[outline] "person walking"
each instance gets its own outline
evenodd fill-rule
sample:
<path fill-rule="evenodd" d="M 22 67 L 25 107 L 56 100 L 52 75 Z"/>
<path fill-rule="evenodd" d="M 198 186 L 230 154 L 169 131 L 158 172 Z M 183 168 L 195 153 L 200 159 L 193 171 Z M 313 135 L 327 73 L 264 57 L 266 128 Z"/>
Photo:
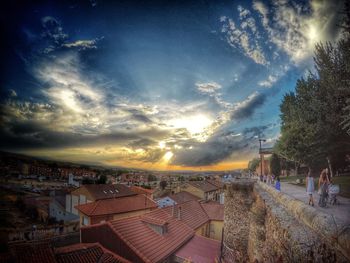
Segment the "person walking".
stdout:
<path fill-rule="evenodd" d="M 321 173 L 320 176 L 318 184 L 318 191 L 320 195 L 319 201 L 319 205 L 320 207 L 324 207 L 326 206 L 327 198 L 327 191 L 329 183 L 329 181 L 327 171 L 325 168 Z"/>
<path fill-rule="evenodd" d="M 306 178 L 306 191 L 309 197 L 309 203 L 307 204 L 314 206 L 314 203 L 313 194 L 315 190 L 313 174 L 311 169 L 309 169 L 309 172 L 307 177 Z"/>
<path fill-rule="evenodd" d="M 275 189 L 280 192 L 281 190 L 280 178 L 278 176 L 277 178 L 275 186 Z"/>

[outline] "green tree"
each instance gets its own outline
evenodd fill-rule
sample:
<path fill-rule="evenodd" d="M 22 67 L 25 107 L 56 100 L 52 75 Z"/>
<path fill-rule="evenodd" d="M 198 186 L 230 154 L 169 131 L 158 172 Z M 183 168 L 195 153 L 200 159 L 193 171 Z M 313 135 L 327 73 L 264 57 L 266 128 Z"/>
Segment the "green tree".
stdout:
<path fill-rule="evenodd" d="M 281 167 L 280 160 L 277 154 L 273 153 L 270 160 L 270 169 L 271 173 L 275 175 L 276 176 L 280 176 L 281 172 Z"/>
<path fill-rule="evenodd" d="M 253 172 L 255 172 L 258 166 L 259 166 L 260 160 L 261 159 L 255 158 L 253 160 L 249 161 L 248 165 L 248 169 Z"/>
<path fill-rule="evenodd" d="M 315 64 L 316 74 L 311 74 L 306 78 L 299 79 L 296 84 L 296 91 L 285 95 L 280 106 L 281 115 L 281 136 L 276 146 L 277 152 L 290 160 L 306 164 L 312 168 L 319 168 L 334 164 L 339 167 L 345 164 L 344 162 L 339 162 L 350 150 L 350 136 L 346 132 L 347 124 L 346 122 L 347 110 L 350 110 L 349 102 L 350 94 L 349 82 L 350 70 L 350 42 L 347 36 L 335 45 L 328 43 L 324 44 L 320 43 L 316 45 L 314 58 Z"/>

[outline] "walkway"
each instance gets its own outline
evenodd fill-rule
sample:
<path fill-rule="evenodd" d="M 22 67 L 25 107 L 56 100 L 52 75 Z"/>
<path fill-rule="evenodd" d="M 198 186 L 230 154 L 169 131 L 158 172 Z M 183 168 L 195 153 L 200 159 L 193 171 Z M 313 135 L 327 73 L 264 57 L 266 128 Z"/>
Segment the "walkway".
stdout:
<path fill-rule="evenodd" d="M 337 198 L 340 204 L 334 205 L 327 204 L 327 207 L 319 207 L 318 204 L 319 195 L 315 192 L 314 197 L 315 204 L 315 208 L 329 214 L 333 215 L 337 218 L 346 222 L 350 224 L 350 199 L 339 196 Z M 307 204 L 308 202 L 308 197 L 306 193 L 306 191 L 304 187 L 294 185 L 290 183 L 285 182 L 281 182 L 281 192 L 282 192 L 295 198 Z"/>

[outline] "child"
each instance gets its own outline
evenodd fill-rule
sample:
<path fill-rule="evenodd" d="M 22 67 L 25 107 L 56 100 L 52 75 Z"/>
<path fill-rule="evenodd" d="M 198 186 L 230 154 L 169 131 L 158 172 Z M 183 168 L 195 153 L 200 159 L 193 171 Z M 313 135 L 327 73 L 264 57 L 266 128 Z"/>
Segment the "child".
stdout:
<path fill-rule="evenodd" d="M 281 190 L 280 179 L 278 176 L 277 179 L 275 186 L 276 190 L 280 192 Z"/>

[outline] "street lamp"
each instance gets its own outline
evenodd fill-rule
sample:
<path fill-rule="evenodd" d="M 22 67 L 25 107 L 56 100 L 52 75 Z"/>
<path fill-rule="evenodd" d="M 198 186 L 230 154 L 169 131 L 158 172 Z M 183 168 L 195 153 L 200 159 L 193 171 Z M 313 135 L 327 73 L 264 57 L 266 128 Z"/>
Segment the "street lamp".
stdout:
<path fill-rule="evenodd" d="M 263 171 L 263 167 L 262 169 L 263 165 L 262 150 L 262 142 L 266 142 L 266 139 L 263 139 L 259 138 L 259 146 L 260 162 L 261 172 L 260 176 L 262 176 Z"/>

